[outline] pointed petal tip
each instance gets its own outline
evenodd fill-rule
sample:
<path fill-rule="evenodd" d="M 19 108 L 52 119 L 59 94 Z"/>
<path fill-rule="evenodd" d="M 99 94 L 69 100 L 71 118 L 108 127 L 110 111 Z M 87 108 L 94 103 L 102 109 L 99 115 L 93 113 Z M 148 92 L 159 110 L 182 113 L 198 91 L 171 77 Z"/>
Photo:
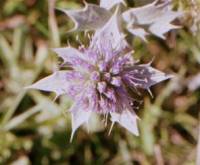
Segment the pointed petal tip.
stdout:
<path fill-rule="evenodd" d="M 83 0 L 83 2 L 86 9 L 89 5 L 89 4 L 86 0 L 85 0 Z M 90 5 L 94 5 L 92 4 L 90 4 Z"/>
<path fill-rule="evenodd" d="M 72 143 L 75 132 L 76 131 L 72 131 L 71 134 L 70 139 L 70 143 Z"/>
<path fill-rule="evenodd" d="M 74 10 L 70 9 L 68 9 L 60 8 L 56 7 L 55 10 L 59 11 L 65 14 L 70 17 L 70 12 Z"/>
<path fill-rule="evenodd" d="M 31 89 L 31 87 L 30 86 L 26 86 L 22 88 L 25 90 Z"/>
<path fill-rule="evenodd" d="M 33 84 L 28 86 L 23 87 L 23 89 L 27 90 L 34 89 L 39 89 Z"/>
<path fill-rule="evenodd" d="M 64 9 L 57 7 L 55 7 L 55 11 L 56 10 L 63 12 L 64 12 Z"/>
<path fill-rule="evenodd" d="M 137 115 L 133 112 L 128 111 L 130 110 L 126 110 L 120 114 L 116 113 L 111 113 L 111 119 L 112 123 L 117 122 L 123 127 L 127 129 L 128 131 L 136 136 L 139 136 L 139 130 L 137 124 L 137 120 L 139 119 Z"/>
<path fill-rule="evenodd" d="M 28 85 L 30 86 L 26 86 L 22 88 L 22 90 L 27 91 L 32 89 L 36 89 L 33 87 L 31 86 L 33 85 Z"/>
<path fill-rule="evenodd" d="M 138 137 L 139 135 L 139 130 L 138 132 L 134 134 L 134 135 Z"/>
<path fill-rule="evenodd" d="M 136 128 L 133 129 L 135 130 L 131 129 L 133 130 L 129 129 L 129 131 L 130 133 L 136 136 L 139 136 L 139 130 L 137 125 Z"/>
<path fill-rule="evenodd" d="M 153 100 L 154 96 L 150 88 L 147 88 L 147 90 Z"/>
<path fill-rule="evenodd" d="M 124 1 L 122 1 L 122 3 L 126 8 L 128 6 L 126 2 Z"/>
<path fill-rule="evenodd" d="M 74 21 L 75 26 L 71 29 L 67 31 L 66 30 L 66 34 L 72 33 L 76 31 L 80 31 L 80 29 L 78 29 L 78 24 L 75 22 Z"/>
<path fill-rule="evenodd" d="M 72 131 L 70 139 L 70 143 L 72 141 L 75 133 L 78 128 L 85 123 L 87 123 L 91 115 L 91 111 L 86 111 L 82 109 L 80 109 L 79 104 L 75 103 L 70 109 L 71 113 Z"/>
<path fill-rule="evenodd" d="M 166 78 L 167 79 L 171 79 L 177 77 L 175 75 L 171 74 L 168 75 L 167 73 Z"/>
<path fill-rule="evenodd" d="M 109 137 L 110 135 L 112 130 L 115 123 L 114 120 L 111 124 L 108 134 Z"/>

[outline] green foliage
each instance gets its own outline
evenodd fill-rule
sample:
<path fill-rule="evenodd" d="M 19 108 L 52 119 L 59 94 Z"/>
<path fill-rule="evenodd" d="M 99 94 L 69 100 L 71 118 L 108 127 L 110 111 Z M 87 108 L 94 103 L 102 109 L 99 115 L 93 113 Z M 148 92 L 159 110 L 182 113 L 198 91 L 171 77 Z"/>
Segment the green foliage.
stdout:
<path fill-rule="evenodd" d="M 133 39 L 127 35 L 128 40 L 133 43 L 136 50 L 135 54 L 138 59 L 145 62 L 149 61 L 154 57 L 153 65 L 160 70 L 170 73 L 174 73 L 175 77 L 171 80 L 160 84 L 152 89 L 155 98 L 151 98 L 148 94 L 145 94 L 144 104 L 137 113 L 141 119 L 139 122 L 140 130 L 140 137 L 135 137 L 119 126 L 115 126 L 110 137 L 102 125 L 102 121 L 98 117 L 94 117 L 91 133 L 87 133 L 87 129 L 83 128 L 78 130 L 72 143 L 69 142 L 71 130 L 70 117 L 68 110 L 71 104 L 71 100 L 67 96 L 63 96 L 53 103 L 54 94 L 35 91 L 26 91 L 24 87 L 49 74 L 55 70 L 59 61 L 50 49 L 61 45 L 66 45 L 68 40 L 74 45 L 78 45 L 76 38 L 77 33 L 65 33 L 74 25 L 62 12 L 56 11 L 56 19 L 58 24 L 58 28 L 51 10 L 48 9 L 50 1 L 39 0 L 6 0 L 0 2 L 0 4 L 3 8 L 0 12 L 0 164 L 6 164 L 19 163 L 20 165 L 33 164 L 100 164 L 145 164 L 143 165 L 154 164 L 195 164 L 195 159 L 198 130 L 198 116 L 200 104 L 200 93 L 198 89 L 191 91 L 188 88 L 188 84 L 193 76 L 199 73 L 200 65 L 200 32 L 192 33 L 190 28 L 195 21 L 190 21 L 196 18 L 189 16 L 192 10 L 189 1 L 183 1 L 174 0 L 175 8 L 187 9 L 187 14 L 181 22 L 183 29 L 168 33 L 167 41 L 165 41 L 150 36 L 148 45 L 137 39 Z M 56 7 L 69 8 L 78 8 L 83 5 L 80 1 L 68 0 L 57 0 Z M 80 40 L 85 41 L 82 33 L 80 33 Z M 90 3 L 98 3 L 91 0 Z M 129 5 L 134 5 L 131 1 Z"/>

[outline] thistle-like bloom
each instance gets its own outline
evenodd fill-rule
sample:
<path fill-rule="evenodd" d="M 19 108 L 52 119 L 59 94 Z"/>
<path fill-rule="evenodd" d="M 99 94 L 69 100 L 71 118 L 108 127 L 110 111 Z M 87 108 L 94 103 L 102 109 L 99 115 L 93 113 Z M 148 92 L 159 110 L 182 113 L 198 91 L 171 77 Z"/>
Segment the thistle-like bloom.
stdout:
<path fill-rule="evenodd" d="M 116 122 L 134 134 L 138 136 L 137 120 L 138 118 L 134 111 L 134 99 L 131 95 L 131 90 L 142 88 L 148 90 L 153 85 L 171 77 L 151 67 L 150 64 L 140 65 L 135 63 L 132 57 L 132 52 L 129 47 L 119 29 L 118 13 L 116 12 L 102 29 L 96 32 L 91 40 L 90 46 L 86 48 L 82 46 L 78 49 L 70 47 L 53 49 L 63 60 L 65 64 L 69 65 L 73 69 L 69 70 L 58 71 L 51 75 L 37 82 L 29 87 L 46 91 L 51 91 L 55 92 L 57 96 L 66 94 L 72 98 L 74 102 L 70 110 L 72 117 L 72 131 L 71 140 L 77 128 L 83 124 L 88 122 L 92 112 L 104 115 L 106 119 L 110 116 L 112 122 L 112 126 Z"/>

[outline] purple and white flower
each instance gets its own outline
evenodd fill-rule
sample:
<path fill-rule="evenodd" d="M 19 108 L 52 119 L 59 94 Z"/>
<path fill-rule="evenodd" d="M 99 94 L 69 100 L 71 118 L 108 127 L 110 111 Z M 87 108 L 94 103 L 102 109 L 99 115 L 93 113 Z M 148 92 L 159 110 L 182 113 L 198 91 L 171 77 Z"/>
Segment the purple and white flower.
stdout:
<path fill-rule="evenodd" d="M 45 91 L 50 91 L 55 92 L 57 96 L 64 95 L 66 94 L 72 98 L 74 102 L 70 110 L 72 117 L 72 131 L 71 140 L 75 132 L 82 124 L 87 123 L 91 116 L 91 113 L 95 113 L 102 114 L 107 119 L 110 115 L 112 125 L 117 122 L 132 133 L 138 136 L 139 132 L 137 126 L 137 120 L 138 118 L 134 110 L 134 99 L 131 95 L 131 89 L 144 89 L 148 90 L 151 86 L 156 84 L 171 77 L 162 72 L 155 69 L 148 64 L 139 65 L 135 62 L 132 56 L 133 51 L 130 48 L 121 32 L 118 17 L 119 12 L 116 12 L 105 25 L 101 30 L 97 30 L 91 40 L 89 47 L 80 46 L 79 50 L 71 47 L 57 48 L 53 50 L 62 58 L 64 63 L 70 66 L 73 69 L 58 71 L 28 87 Z"/>

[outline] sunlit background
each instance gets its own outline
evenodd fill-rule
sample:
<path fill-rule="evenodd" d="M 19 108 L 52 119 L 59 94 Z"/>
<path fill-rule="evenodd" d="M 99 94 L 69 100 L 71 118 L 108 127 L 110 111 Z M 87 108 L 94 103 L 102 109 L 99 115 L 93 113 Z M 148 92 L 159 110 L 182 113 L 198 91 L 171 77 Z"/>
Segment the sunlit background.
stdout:
<path fill-rule="evenodd" d="M 67 33 L 73 26 L 73 22 L 64 14 L 54 8 L 64 8 L 73 9 L 83 7 L 83 2 L 78 0 L 1 0 L 0 3 L 0 164 L 5 165 L 9 164 L 16 165 L 27 165 L 31 164 L 38 165 L 46 165 L 89 164 L 128 165 L 134 164 L 139 165 L 157 164 L 160 165 L 191 165 L 195 164 L 197 153 L 196 149 L 198 141 L 198 115 L 200 108 L 200 33 L 199 29 L 200 17 L 199 0 L 177 0 L 173 0 L 173 6 L 175 10 L 185 10 L 185 15 L 181 19 L 173 22 L 183 27 L 181 29 L 172 31 L 167 34 L 167 41 L 152 36 L 148 37 L 148 43 L 144 43 L 140 39 L 127 36 L 128 41 L 133 47 L 135 51 L 135 57 L 142 62 L 149 62 L 154 58 L 153 67 L 176 76 L 172 79 L 161 83 L 152 88 L 154 99 L 146 92 L 144 96 L 144 101 L 137 113 L 141 120 L 139 121 L 140 137 L 134 136 L 127 131 L 116 124 L 110 136 L 108 136 L 108 128 L 105 129 L 101 119 L 97 116 L 93 116 L 90 126 L 90 130 L 89 134 L 86 127 L 81 127 L 76 133 L 72 143 L 69 142 L 71 131 L 71 120 L 68 110 L 72 102 L 67 96 L 62 96 L 56 102 L 52 102 L 55 96 L 53 93 L 47 93 L 34 90 L 26 91 L 24 87 L 49 74 L 58 69 L 58 65 L 61 61 L 57 57 L 51 50 L 51 48 L 62 46 L 66 46 L 69 41 L 76 48 L 80 43 L 75 39 L 78 34 L 82 43 L 87 44 L 88 40 L 84 38 L 83 32 Z M 128 0 L 127 5 L 131 7 L 137 6 L 151 2 L 146 0 Z M 88 2 L 99 4 L 94 0 L 87 0 Z"/>

